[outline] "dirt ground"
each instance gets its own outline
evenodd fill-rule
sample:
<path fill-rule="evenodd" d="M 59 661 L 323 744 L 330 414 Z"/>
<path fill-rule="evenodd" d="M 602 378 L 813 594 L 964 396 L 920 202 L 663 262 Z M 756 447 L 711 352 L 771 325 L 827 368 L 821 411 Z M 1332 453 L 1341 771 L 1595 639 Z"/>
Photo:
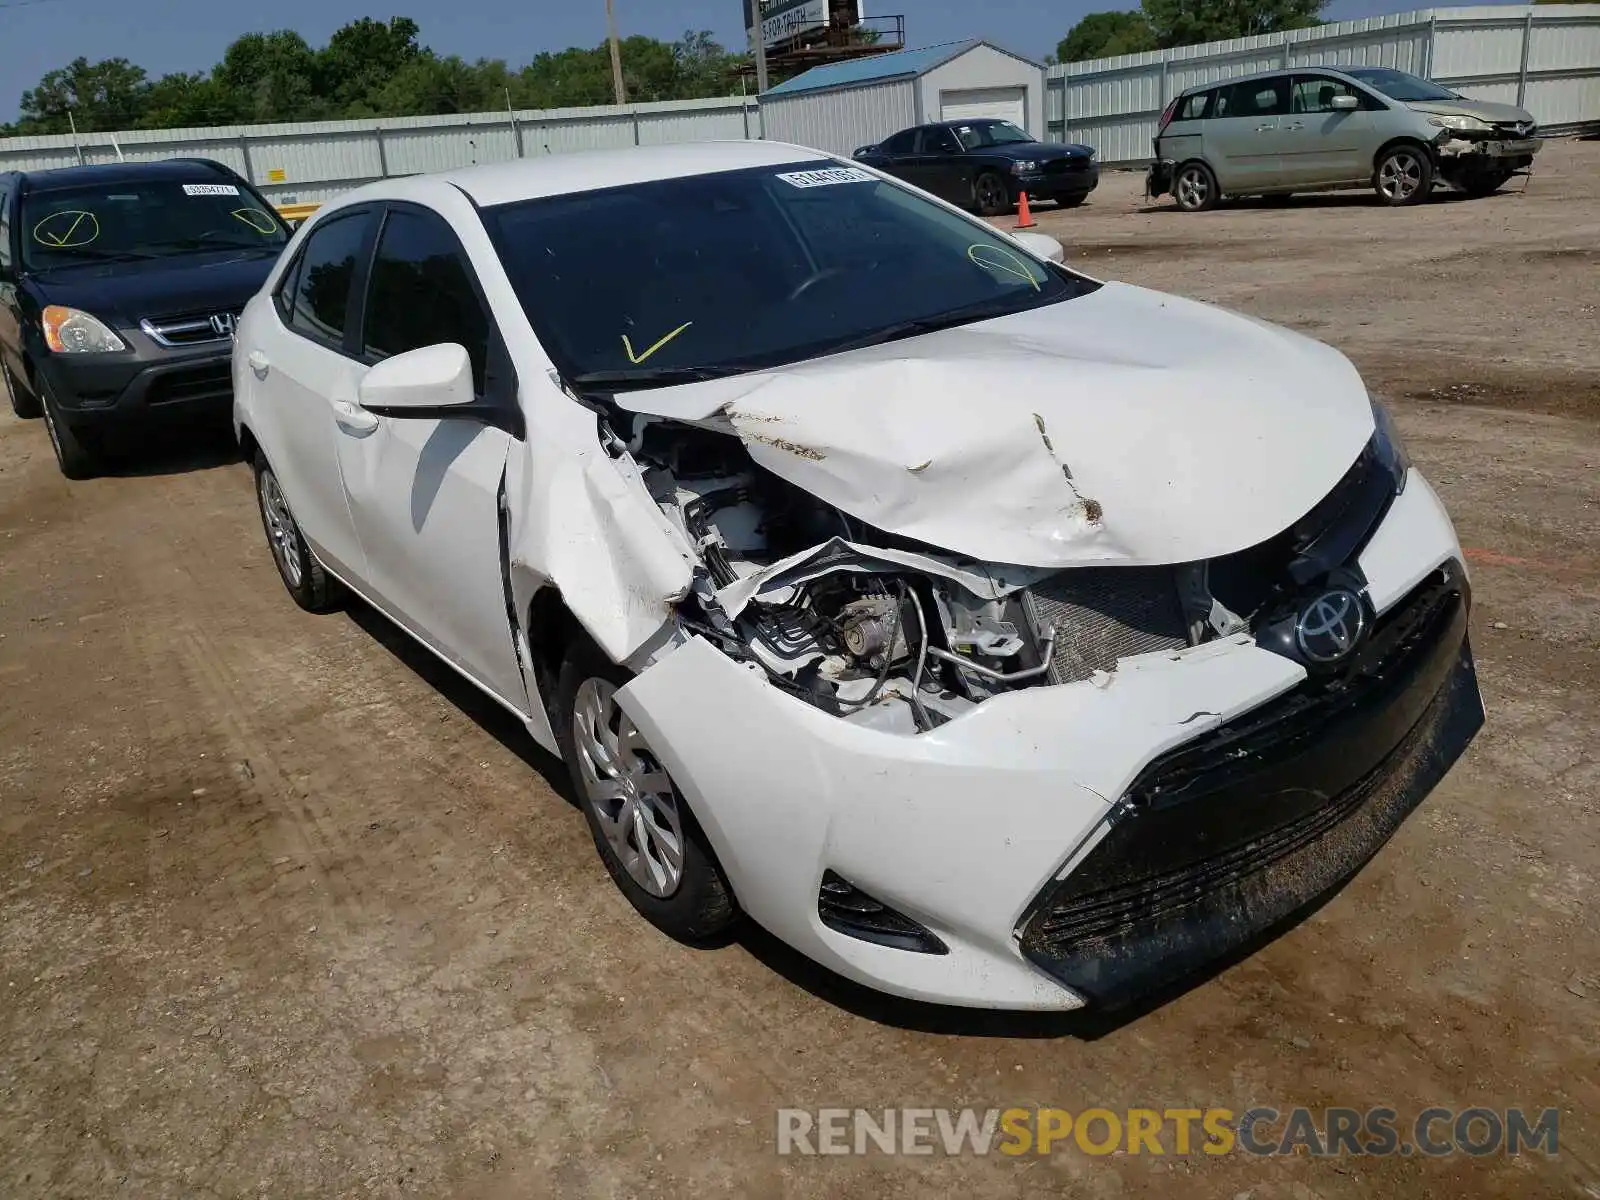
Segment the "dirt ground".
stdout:
<path fill-rule="evenodd" d="M 1346 350 L 1395 409 L 1411 450 L 1452 509 L 1475 576 L 1474 632 L 1489 723 L 1465 759 L 1368 867 L 1321 910 L 1247 958 L 1121 1022 L 984 1016 L 882 1001 L 812 972 L 757 931 L 710 952 L 671 944 L 636 917 L 606 878 L 554 762 L 366 609 L 318 618 L 295 609 L 279 584 L 258 525 L 247 469 L 220 452 L 182 450 L 130 462 L 120 476 L 71 485 L 58 475 L 38 422 L 0 421 L 0 1196 L 737 1196 L 1190 1196 L 1277 1200 L 1372 1196 L 1600 1197 L 1600 940 L 1596 931 L 1600 777 L 1600 143 L 1551 143 L 1525 192 L 1388 211 L 1361 194 L 1187 215 L 1142 204 L 1137 175 L 1109 174 L 1087 208 L 1039 217 L 1085 270 L 1222 303 L 1301 328 Z M 1174 1157 L 778 1157 L 775 1110 L 781 1107 L 1249 1107 L 1392 1105 L 1406 1119 L 1428 1105 L 1560 1107 L 1560 1156 L 1479 1159 Z"/>

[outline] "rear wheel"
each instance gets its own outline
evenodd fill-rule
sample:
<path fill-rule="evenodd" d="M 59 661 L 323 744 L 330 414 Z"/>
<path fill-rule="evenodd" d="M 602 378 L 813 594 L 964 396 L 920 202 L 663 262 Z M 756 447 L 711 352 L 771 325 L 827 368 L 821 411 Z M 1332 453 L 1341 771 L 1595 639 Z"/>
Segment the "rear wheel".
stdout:
<path fill-rule="evenodd" d="M 25 419 L 39 418 L 42 410 L 37 396 L 23 391 L 20 383 L 4 363 L 0 361 L 0 383 L 7 392 L 12 411 L 19 417 Z"/>
<path fill-rule="evenodd" d="M 1008 186 L 1000 175 L 991 171 L 984 171 L 978 175 L 974 182 L 974 198 L 978 214 L 988 217 L 1005 215 L 1010 212 L 1013 206 Z"/>
<path fill-rule="evenodd" d="M 337 606 L 337 586 L 313 556 L 283 494 L 275 474 L 263 455 L 258 452 L 254 464 L 258 505 L 273 558 L 285 587 L 300 607 L 310 612 L 326 612 Z"/>
<path fill-rule="evenodd" d="M 1084 204 L 1089 196 L 1086 192 L 1080 194 L 1070 195 L 1059 198 L 1058 203 L 1061 208 L 1073 208 L 1078 207 Z"/>
<path fill-rule="evenodd" d="M 1374 175 L 1374 188 L 1380 200 L 1388 206 L 1405 206 L 1419 203 L 1431 193 L 1433 178 L 1433 164 L 1427 152 L 1416 146 L 1400 145 L 1387 150 L 1378 160 Z"/>
<path fill-rule="evenodd" d="M 1190 162 L 1184 164 L 1175 175 L 1172 189 L 1179 208 L 1187 212 L 1207 211 L 1215 207 L 1220 199 L 1220 194 L 1215 176 L 1208 166 L 1201 162 Z"/>
<path fill-rule="evenodd" d="M 702 833 L 663 763 L 617 701 L 616 694 L 631 678 L 580 636 L 564 662 L 557 685 L 552 714 L 559 743 L 598 852 L 613 882 L 640 914 L 672 938 L 691 944 L 710 942 L 727 932 L 738 916 L 732 892 Z"/>
<path fill-rule="evenodd" d="M 92 478 L 99 473 L 100 461 L 98 455 L 86 445 L 82 437 L 67 421 L 41 379 L 39 401 L 47 432 L 60 470 L 66 478 L 77 480 Z"/>

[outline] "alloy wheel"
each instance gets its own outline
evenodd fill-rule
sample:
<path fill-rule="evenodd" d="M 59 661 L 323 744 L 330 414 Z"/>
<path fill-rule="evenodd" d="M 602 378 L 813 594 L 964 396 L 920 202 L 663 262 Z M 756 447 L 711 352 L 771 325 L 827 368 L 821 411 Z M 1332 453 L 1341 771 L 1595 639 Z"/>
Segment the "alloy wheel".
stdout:
<path fill-rule="evenodd" d="M 999 213 L 1004 209 L 1006 202 L 1004 186 L 996 176 L 984 175 L 977 181 L 977 198 L 980 211 L 987 214 Z"/>
<path fill-rule="evenodd" d="M 1417 154 L 1407 151 L 1398 151 L 1386 157 L 1379 170 L 1378 188 L 1385 198 L 1397 203 L 1402 202 L 1412 197 L 1423 184 L 1423 165 Z"/>
<path fill-rule="evenodd" d="M 267 469 L 260 473 L 259 487 L 263 514 L 272 551 L 280 569 L 291 588 L 298 588 L 302 581 L 302 569 L 298 531 L 274 475 Z"/>
<path fill-rule="evenodd" d="M 684 836 L 678 797 L 670 776 L 653 755 L 641 732 L 616 701 L 614 684 L 591 676 L 578 687 L 573 704 L 573 740 L 585 801 L 589 804 L 613 853 L 631 879 L 651 895 L 664 898 L 675 894 L 683 878 Z"/>
<path fill-rule="evenodd" d="M 1204 170 L 1196 166 L 1190 166 L 1180 173 L 1176 184 L 1178 201 L 1181 207 L 1190 210 L 1197 210 L 1205 206 L 1209 197 L 1210 189 L 1210 182 Z"/>

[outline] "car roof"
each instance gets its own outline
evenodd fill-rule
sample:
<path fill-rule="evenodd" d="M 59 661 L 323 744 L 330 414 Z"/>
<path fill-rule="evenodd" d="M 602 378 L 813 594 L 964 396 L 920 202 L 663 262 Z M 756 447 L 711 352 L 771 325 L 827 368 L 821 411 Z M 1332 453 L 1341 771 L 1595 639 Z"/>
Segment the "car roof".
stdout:
<path fill-rule="evenodd" d="M 757 167 L 812 163 L 835 158 L 817 150 L 771 141 L 728 140 L 562 153 L 457 169 L 426 175 L 375 181 L 340 197 L 337 206 L 387 199 L 426 202 L 442 187 L 456 187 L 481 207 L 653 181 Z"/>
<path fill-rule="evenodd" d="M 113 185 L 167 179 L 178 181 L 189 180 L 215 180 L 219 174 L 228 172 L 222 165 L 205 159 L 188 158 L 148 161 L 132 161 L 21 172 L 30 192 L 98 185 Z"/>

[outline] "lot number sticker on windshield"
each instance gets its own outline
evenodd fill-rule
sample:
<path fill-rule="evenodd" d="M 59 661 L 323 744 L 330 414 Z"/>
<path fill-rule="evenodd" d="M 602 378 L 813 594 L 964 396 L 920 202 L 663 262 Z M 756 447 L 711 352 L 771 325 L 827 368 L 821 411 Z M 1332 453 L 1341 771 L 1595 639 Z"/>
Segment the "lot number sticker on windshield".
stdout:
<path fill-rule="evenodd" d="M 839 167 L 777 174 L 777 177 L 794 187 L 807 188 L 852 183 L 867 183 L 875 181 L 875 176 L 861 168 L 851 167 Z"/>
<path fill-rule="evenodd" d="M 236 196 L 240 194 L 237 186 L 222 184 L 182 184 L 184 193 L 189 196 Z"/>

